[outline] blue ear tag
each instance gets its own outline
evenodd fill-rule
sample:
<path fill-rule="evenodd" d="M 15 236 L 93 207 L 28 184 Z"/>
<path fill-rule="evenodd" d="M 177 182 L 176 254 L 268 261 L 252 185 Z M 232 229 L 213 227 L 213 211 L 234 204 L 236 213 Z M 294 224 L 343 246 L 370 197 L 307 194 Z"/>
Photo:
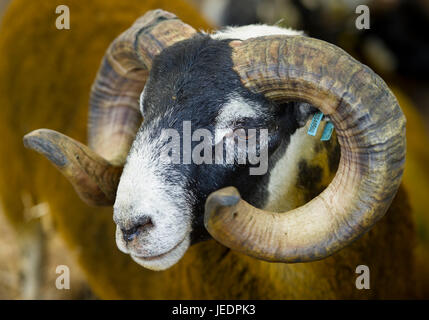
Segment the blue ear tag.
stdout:
<path fill-rule="evenodd" d="M 326 122 L 322 136 L 320 140 L 323 141 L 329 141 L 332 135 L 334 128 L 334 126 L 332 122 L 328 121 L 329 122 Z"/>
<path fill-rule="evenodd" d="M 315 136 L 318 128 L 323 117 L 323 113 L 322 112 L 318 112 L 314 115 L 309 128 L 308 130 L 308 134 L 312 136 Z"/>

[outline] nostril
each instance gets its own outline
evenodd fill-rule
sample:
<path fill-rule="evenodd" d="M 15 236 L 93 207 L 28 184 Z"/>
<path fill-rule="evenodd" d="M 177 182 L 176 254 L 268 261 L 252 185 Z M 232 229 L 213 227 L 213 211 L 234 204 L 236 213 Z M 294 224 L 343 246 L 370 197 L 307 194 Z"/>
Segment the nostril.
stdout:
<path fill-rule="evenodd" d="M 152 219 L 148 216 L 142 216 L 140 217 L 139 217 L 136 224 L 137 226 L 137 228 L 142 228 L 146 229 L 153 226 L 154 225 Z"/>
<path fill-rule="evenodd" d="M 127 230 L 122 230 L 123 238 L 125 242 L 130 242 L 138 235 L 139 231 L 137 227 L 136 228 L 132 228 Z"/>
<path fill-rule="evenodd" d="M 154 226 L 154 225 L 150 217 L 144 216 L 142 216 L 136 221 L 135 226 L 129 229 L 121 229 L 123 234 L 123 240 L 127 242 L 131 242 L 135 238 L 142 232 Z"/>

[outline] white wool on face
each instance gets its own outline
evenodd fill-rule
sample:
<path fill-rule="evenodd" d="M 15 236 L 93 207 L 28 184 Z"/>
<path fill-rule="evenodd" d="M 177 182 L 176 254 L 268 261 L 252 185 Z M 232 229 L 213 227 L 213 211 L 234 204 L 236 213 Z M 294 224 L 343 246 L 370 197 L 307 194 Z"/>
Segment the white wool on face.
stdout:
<path fill-rule="evenodd" d="M 166 172 L 168 164 L 164 163 L 159 155 L 163 137 L 159 136 L 154 140 L 150 133 L 159 120 L 153 120 L 151 125 L 137 135 L 123 171 L 118 188 L 114 209 L 114 219 L 118 226 L 116 237 L 118 249 L 135 257 L 141 257 L 140 264 L 148 261 L 147 267 L 156 264 L 156 269 L 162 269 L 162 260 L 167 264 L 171 264 L 173 258 L 179 258 L 177 246 L 190 236 L 191 228 L 191 204 L 185 186 L 179 183 L 169 183 L 161 173 Z M 135 223 L 143 216 L 148 216 L 154 225 L 146 231 L 140 232 L 135 240 L 130 244 L 125 243 L 121 228 L 128 229 L 135 227 Z M 151 258 L 162 255 L 163 259 L 155 263 L 158 258 Z M 184 243 L 179 247 L 184 249 Z"/>
<path fill-rule="evenodd" d="M 228 100 L 221 108 L 216 118 L 216 129 L 220 129 L 229 128 L 234 121 L 244 118 L 255 118 L 261 114 L 260 105 L 252 101 L 246 100 L 241 96 L 237 94 L 233 93 L 228 96 Z"/>
<path fill-rule="evenodd" d="M 223 159 L 223 152 L 216 153 L 216 163 L 221 164 L 234 164 L 234 158 L 235 148 L 237 147 L 241 154 L 246 154 L 246 143 L 236 146 L 232 134 L 236 129 L 236 122 L 244 118 L 256 118 L 261 115 L 262 111 L 259 104 L 249 100 L 246 100 L 241 96 L 235 93 L 228 95 L 228 100 L 221 108 L 216 118 L 214 144 L 217 145 L 224 142 L 224 147 L 227 155 L 226 159 Z"/>
<path fill-rule="evenodd" d="M 217 40 L 232 39 L 247 40 L 247 39 L 273 35 L 282 35 L 289 36 L 304 35 L 304 32 L 291 29 L 287 28 L 282 28 L 277 26 L 273 26 L 261 24 L 255 24 L 251 25 L 238 27 L 228 27 L 222 30 L 217 31 L 210 35 L 212 38 Z"/>
<path fill-rule="evenodd" d="M 307 134 L 307 126 L 299 129 L 291 136 L 289 144 L 284 154 L 277 162 L 273 168 L 271 169 L 269 182 L 267 187 L 269 196 L 265 209 L 287 211 L 292 210 L 295 206 L 294 199 L 294 195 L 296 192 L 296 188 L 295 188 L 299 174 L 298 162 L 302 159 L 306 159 L 310 157 L 313 152 L 314 137 Z M 284 200 L 290 199 L 290 202 Z"/>
<path fill-rule="evenodd" d="M 146 259 L 131 255 L 131 257 L 135 262 L 144 267 L 151 270 L 156 271 L 161 271 L 165 270 L 169 268 L 178 262 L 183 256 L 186 252 L 190 245 L 191 240 L 190 239 L 190 235 L 189 235 L 172 250 L 165 254 L 158 257 Z"/>

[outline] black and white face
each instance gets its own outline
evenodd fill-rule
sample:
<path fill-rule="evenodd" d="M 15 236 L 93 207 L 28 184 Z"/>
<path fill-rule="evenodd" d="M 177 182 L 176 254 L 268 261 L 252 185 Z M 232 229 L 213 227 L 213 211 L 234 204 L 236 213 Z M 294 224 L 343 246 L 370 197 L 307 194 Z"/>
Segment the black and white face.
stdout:
<path fill-rule="evenodd" d="M 192 244 L 210 238 L 203 225 L 204 204 L 210 193 L 227 186 L 235 186 L 247 202 L 262 208 L 267 200 L 270 169 L 286 148 L 290 137 L 301 124 L 302 105 L 292 103 L 288 107 L 276 105 L 242 87 L 239 77 L 233 70 L 230 57 L 231 49 L 227 40 L 214 39 L 208 36 L 200 35 L 192 39 L 181 42 L 163 51 L 154 61 L 150 76 L 141 97 L 141 107 L 144 119 L 129 154 L 120 182 L 114 207 L 114 220 L 117 226 L 116 242 L 120 250 L 129 254 L 140 265 L 153 270 L 163 270 L 175 264 Z M 172 156 L 172 146 L 176 151 L 176 162 L 165 161 L 165 155 Z M 258 174 L 250 174 L 252 167 L 258 169 Z M 185 150 L 188 140 L 191 153 Z M 223 148 L 219 154 L 216 150 L 220 144 Z M 232 154 L 233 161 L 227 160 L 228 154 Z M 250 148 L 250 140 L 254 141 L 254 148 Z M 203 142 L 205 148 L 197 149 Z M 250 159 L 260 159 L 257 164 Z M 310 106 L 304 112 L 310 111 Z"/>

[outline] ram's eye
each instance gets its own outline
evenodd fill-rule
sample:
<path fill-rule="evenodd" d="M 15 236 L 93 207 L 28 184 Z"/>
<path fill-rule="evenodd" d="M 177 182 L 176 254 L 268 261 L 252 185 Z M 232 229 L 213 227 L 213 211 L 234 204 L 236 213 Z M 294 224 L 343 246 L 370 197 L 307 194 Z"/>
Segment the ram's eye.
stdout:
<path fill-rule="evenodd" d="M 241 140 L 248 140 L 252 138 L 256 135 L 256 130 L 249 130 L 241 129 L 238 129 L 234 130 L 234 136 Z"/>
<path fill-rule="evenodd" d="M 235 119 L 232 125 L 234 131 L 233 132 L 234 137 L 235 137 L 241 140 L 248 140 L 253 137 L 256 133 L 256 130 L 245 129 L 249 126 L 247 125 L 246 124 L 245 119 Z"/>

